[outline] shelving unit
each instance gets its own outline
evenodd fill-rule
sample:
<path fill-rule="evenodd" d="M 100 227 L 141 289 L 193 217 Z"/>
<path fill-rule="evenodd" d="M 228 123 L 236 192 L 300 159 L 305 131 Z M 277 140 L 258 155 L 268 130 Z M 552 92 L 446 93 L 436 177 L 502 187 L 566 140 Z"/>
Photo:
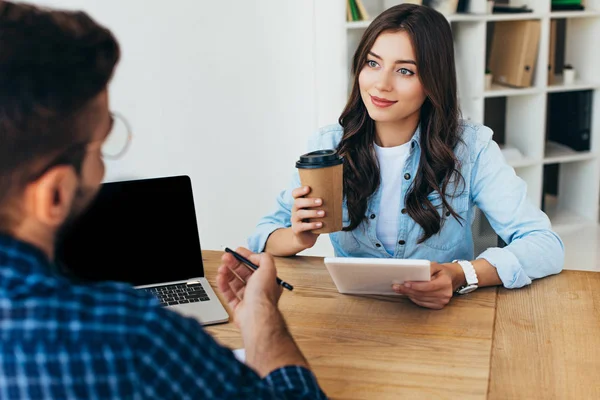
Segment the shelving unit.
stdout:
<path fill-rule="evenodd" d="M 598 224 L 599 220 L 600 188 L 600 67 L 600 51 L 597 43 L 600 38 L 600 0 L 586 0 L 586 11 L 551 11 L 551 0 L 522 0 L 510 1 L 513 6 L 527 5 L 534 12 L 518 14 L 485 14 L 486 0 L 470 0 L 469 14 L 456 14 L 446 16 L 452 27 L 455 47 L 459 96 L 463 118 L 487 125 L 496 130 L 494 138 L 500 145 L 518 149 L 523 157 L 507 159 L 517 173 L 528 184 L 528 197 L 538 207 L 544 207 L 556 230 Z M 532 86 L 527 88 L 512 88 L 494 84 L 490 90 L 484 89 L 484 73 L 488 60 L 491 41 L 490 35 L 494 24 L 504 21 L 538 19 L 541 23 L 540 39 Z M 546 139 L 548 97 L 556 93 L 571 92 L 592 89 L 592 124 L 590 146 L 588 151 L 577 151 Z M 553 83 L 548 86 L 548 73 L 551 20 L 561 20 L 564 27 L 564 51 L 556 54 L 560 65 Z M 346 57 L 348 75 L 350 70 L 350 62 L 360 38 L 371 21 L 345 23 Z M 544 194 L 544 171 L 546 165 L 558 165 L 557 195 Z M 574 83 L 564 84 L 561 74 L 563 63 L 572 64 L 578 73 Z M 375 16 L 383 11 L 383 0 L 362 0 L 370 16 Z M 351 82 L 349 74 L 344 94 L 348 93 Z M 492 125 L 501 126 L 498 131 Z"/>
<path fill-rule="evenodd" d="M 557 75 L 554 82 L 545 89 L 549 93 L 571 91 L 575 91 L 593 89 L 598 87 L 598 84 L 587 82 L 579 78 L 575 78 L 575 82 L 569 84 L 565 84 L 561 75 Z"/>
<path fill-rule="evenodd" d="M 534 94 L 543 93 L 543 89 L 534 87 L 528 88 L 516 89 L 518 88 L 512 88 L 493 83 L 490 90 L 485 90 L 483 96 L 487 98 L 496 97 L 500 97 L 517 96 Z"/>
<path fill-rule="evenodd" d="M 564 145 L 550 141 L 545 142 L 544 158 L 543 163 L 546 164 L 564 163 L 569 162 L 589 160 L 593 160 L 597 156 L 593 153 L 588 151 L 576 151 Z"/>

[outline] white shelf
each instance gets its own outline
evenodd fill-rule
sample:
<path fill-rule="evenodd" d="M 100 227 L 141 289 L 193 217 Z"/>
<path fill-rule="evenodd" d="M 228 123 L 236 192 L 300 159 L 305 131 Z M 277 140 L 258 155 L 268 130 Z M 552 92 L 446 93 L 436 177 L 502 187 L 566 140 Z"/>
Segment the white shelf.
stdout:
<path fill-rule="evenodd" d="M 537 87 L 519 88 L 513 88 L 493 83 L 490 90 L 486 90 L 484 93 L 484 98 L 501 97 L 515 96 L 524 95 L 528 95 L 541 93 L 545 90 Z"/>
<path fill-rule="evenodd" d="M 545 92 L 562 92 L 595 89 L 600 88 L 600 83 L 588 82 L 577 79 L 572 84 L 564 84 L 562 75 L 555 75 L 555 81 L 552 85 L 545 87 L 536 87 L 536 86 L 525 88 L 514 88 L 493 83 L 491 89 L 484 91 L 484 98 L 516 96 L 537 94 Z"/>
<path fill-rule="evenodd" d="M 446 15 L 446 19 L 450 22 L 474 22 L 483 21 L 486 17 L 488 15 L 482 14 L 474 14 L 458 13 L 456 14 Z"/>
<path fill-rule="evenodd" d="M 485 15 L 485 20 L 490 22 L 501 21 L 529 20 L 532 19 L 541 19 L 546 15 L 541 13 L 535 13 L 532 12 L 528 13 L 497 13 Z"/>
<path fill-rule="evenodd" d="M 576 151 L 568 147 L 552 141 L 547 141 L 545 148 L 543 164 L 551 164 L 571 162 L 581 161 L 593 159 L 597 156 L 595 154 L 589 151 L 581 152 Z"/>
<path fill-rule="evenodd" d="M 365 29 L 369 26 L 372 21 L 370 20 L 366 20 L 368 21 L 352 21 L 346 22 L 346 28 L 349 29 Z"/>
<path fill-rule="evenodd" d="M 540 164 L 538 163 L 540 162 L 532 158 L 526 157 L 524 157 L 520 159 L 509 160 L 507 161 L 510 166 L 514 168 L 524 168 L 536 165 Z"/>
<path fill-rule="evenodd" d="M 557 196 L 547 195 L 545 197 L 545 204 L 544 211 L 551 221 L 554 230 L 558 231 L 568 229 L 583 227 L 597 224 L 597 221 L 590 220 L 570 210 L 559 207 Z"/>
<path fill-rule="evenodd" d="M 489 22 L 508 21 L 550 18 L 554 19 L 571 18 L 589 18 L 600 17 L 600 11 L 592 10 L 585 10 L 583 11 L 559 11 L 548 13 L 505 13 L 483 14 L 473 14 L 461 13 L 446 15 L 447 20 L 450 22 L 476 22 L 485 21 Z M 373 20 L 367 20 L 365 21 L 350 21 L 346 22 L 346 29 L 364 29 L 368 27 Z"/>
<path fill-rule="evenodd" d="M 512 21 L 517 20 L 540 19 L 549 14 L 533 13 L 506 13 L 484 14 L 477 14 L 457 13 L 455 14 L 446 15 L 446 19 L 450 22 L 479 22 L 488 21 L 492 22 L 499 21 Z M 346 29 L 364 29 L 368 27 L 373 20 L 366 20 L 364 21 L 346 21 Z M 591 17 L 594 14 L 590 14 Z"/>
<path fill-rule="evenodd" d="M 447 20 L 450 22 L 473 22 L 484 21 L 487 16 L 486 15 L 458 13 L 456 14 L 446 15 Z M 364 21 L 346 21 L 346 29 L 366 29 L 370 24 L 373 20 L 366 20 Z"/>
<path fill-rule="evenodd" d="M 554 230 L 559 231 L 564 230 L 570 228 L 581 228 L 587 226 L 592 226 L 598 223 L 592 220 L 588 220 L 572 211 L 568 210 L 561 210 L 557 208 L 551 209 L 546 208 L 546 213 L 550 220 L 552 224 Z"/>
<path fill-rule="evenodd" d="M 546 88 L 547 92 L 561 92 L 583 90 L 592 89 L 600 87 L 600 83 L 587 82 L 577 79 L 573 83 L 569 84 L 564 84 L 562 75 L 555 75 L 555 82 L 551 85 Z"/>
<path fill-rule="evenodd" d="M 559 11 L 551 12 L 549 16 L 553 19 L 572 18 L 579 18 L 596 17 L 600 16 L 600 11 L 593 10 L 589 10 L 577 11 Z"/>
<path fill-rule="evenodd" d="M 522 154 L 518 149 L 512 146 L 507 146 L 503 144 L 500 147 L 504 158 L 508 164 L 514 168 L 522 168 L 531 166 L 539 164 L 539 161 L 531 157 L 527 157 Z"/>

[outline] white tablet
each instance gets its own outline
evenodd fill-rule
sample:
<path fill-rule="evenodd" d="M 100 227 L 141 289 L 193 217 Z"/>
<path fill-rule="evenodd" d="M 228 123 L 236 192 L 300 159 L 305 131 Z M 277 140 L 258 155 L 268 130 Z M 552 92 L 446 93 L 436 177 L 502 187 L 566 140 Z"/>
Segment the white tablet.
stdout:
<path fill-rule="evenodd" d="M 340 293 L 351 294 L 397 295 L 392 289 L 392 284 L 408 281 L 430 281 L 430 260 L 408 259 L 359 258 L 345 257 L 326 257 L 324 261 L 327 269 Z"/>

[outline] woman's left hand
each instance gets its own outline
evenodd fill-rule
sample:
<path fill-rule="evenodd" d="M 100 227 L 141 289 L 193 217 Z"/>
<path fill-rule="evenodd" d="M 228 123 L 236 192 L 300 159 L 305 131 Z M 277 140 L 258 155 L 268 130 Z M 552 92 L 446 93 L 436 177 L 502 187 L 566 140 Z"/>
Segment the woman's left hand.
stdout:
<path fill-rule="evenodd" d="M 401 284 L 393 284 L 393 290 L 397 293 L 406 295 L 411 301 L 420 306 L 433 309 L 441 309 L 449 303 L 452 297 L 456 287 L 459 287 L 461 278 L 460 274 L 465 277 L 459 264 L 442 264 L 431 262 L 431 280 L 427 282 L 418 282 L 414 281 Z"/>

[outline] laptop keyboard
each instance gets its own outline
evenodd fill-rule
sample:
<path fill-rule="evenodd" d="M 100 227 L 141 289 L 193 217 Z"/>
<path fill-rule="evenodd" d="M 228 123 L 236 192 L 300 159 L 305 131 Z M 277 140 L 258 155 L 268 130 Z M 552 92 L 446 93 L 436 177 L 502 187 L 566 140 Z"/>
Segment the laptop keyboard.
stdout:
<path fill-rule="evenodd" d="M 209 298 L 200 282 L 194 283 L 187 283 L 161 286 L 143 289 L 159 299 L 162 305 L 167 306 L 179 304 L 192 303 L 202 301 L 208 301 Z"/>

